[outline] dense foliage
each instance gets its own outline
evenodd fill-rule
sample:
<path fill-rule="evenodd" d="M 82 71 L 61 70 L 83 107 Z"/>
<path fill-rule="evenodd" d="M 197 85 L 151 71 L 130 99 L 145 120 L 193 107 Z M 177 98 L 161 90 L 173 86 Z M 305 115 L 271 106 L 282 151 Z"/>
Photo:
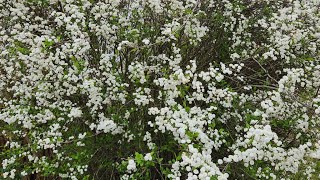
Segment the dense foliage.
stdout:
<path fill-rule="evenodd" d="M 234 179 L 319 179 L 320 167 L 320 58 L 320 0 L 127 0 L 0 0 L 0 179 L 65 179 Z"/>

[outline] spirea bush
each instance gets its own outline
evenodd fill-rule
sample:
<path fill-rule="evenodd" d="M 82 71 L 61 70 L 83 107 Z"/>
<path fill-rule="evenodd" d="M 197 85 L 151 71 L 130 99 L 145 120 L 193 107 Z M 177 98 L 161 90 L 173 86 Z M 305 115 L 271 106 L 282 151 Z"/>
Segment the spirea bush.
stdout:
<path fill-rule="evenodd" d="M 202 179 L 208 180 L 241 179 L 319 179 L 320 167 L 320 50 L 320 0 L 119 0 L 0 0 L 0 179 Z"/>

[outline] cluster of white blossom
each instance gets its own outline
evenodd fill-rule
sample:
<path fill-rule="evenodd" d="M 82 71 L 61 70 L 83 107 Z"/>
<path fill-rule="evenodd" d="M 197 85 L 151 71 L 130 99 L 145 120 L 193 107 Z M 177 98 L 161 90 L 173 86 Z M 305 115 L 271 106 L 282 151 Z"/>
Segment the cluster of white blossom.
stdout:
<path fill-rule="evenodd" d="M 13 179 L 50 177 L 72 179 L 166 179 L 234 179 L 243 178 L 275 179 L 300 177 L 319 178 L 320 163 L 312 162 L 320 157 L 320 0 L 286 0 L 280 1 L 258 0 L 245 1 L 239 0 L 88 0 L 25 0 L 12 1 L 0 0 L 0 163 L 0 178 Z"/>

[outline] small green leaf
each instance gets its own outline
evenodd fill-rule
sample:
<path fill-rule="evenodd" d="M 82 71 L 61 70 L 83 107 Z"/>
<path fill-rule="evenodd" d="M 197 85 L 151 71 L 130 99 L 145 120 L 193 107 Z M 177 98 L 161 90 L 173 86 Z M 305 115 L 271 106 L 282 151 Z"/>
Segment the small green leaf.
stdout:
<path fill-rule="evenodd" d="M 193 13 L 192 9 L 186 9 L 185 12 L 187 14 L 192 14 Z"/>
<path fill-rule="evenodd" d="M 209 124 L 209 127 L 213 129 L 214 129 L 216 125 L 215 122 L 211 122 L 213 123 Z"/>
<path fill-rule="evenodd" d="M 143 155 L 137 152 L 135 154 L 135 159 L 137 163 L 137 164 L 142 165 L 144 160 L 144 159 Z"/>

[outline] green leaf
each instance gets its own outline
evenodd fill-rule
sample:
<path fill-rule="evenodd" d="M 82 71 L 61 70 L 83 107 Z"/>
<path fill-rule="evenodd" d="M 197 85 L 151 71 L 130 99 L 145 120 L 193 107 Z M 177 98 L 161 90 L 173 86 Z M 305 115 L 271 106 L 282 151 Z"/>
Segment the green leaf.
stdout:
<path fill-rule="evenodd" d="M 209 124 L 209 127 L 213 129 L 214 129 L 216 125 L 215 122 L 211 122 L 213 123 Z"/>
<path fill-rule="evenodd" d="M 78 59 L 73 56 L 72 55 L 71 59 L 73 63 L 73 64 L 76 68 L 79 73 L 84 69 L 85 65 L 83 64 L 85 64 L 84 60 Z"/>
<path fill-rule="evenodd" d="M 17 47 L 17 50 L 21 53 L 25 55 L 27 55 L 31 53 L 32 52 L 28 49 L 23 47 Z"/>
<path fill-rule="evenodd" d="M 187 14 L 192 14 L 193 13 L 192 9 L 186 9 L 185 12 Z"/>
<path fill-rule="evenodd" d="M 91 175 L 87 175 L 83 177 L 83 180 L 89 180 L 90 176 Z"/>
<path fill-rule="evenodd" d="M 199 133 L 197 132 L 192 132 L 188 130 L 187 132 L 186 130 L 186 133 L 191 140 L 194 140 L 198 137 Z"/>
<path fill-rule="evenodd" d="M 142 165 L 144 161 L 144 159 L 143 155 L 137 152 L 135 154 L 135 159 L 138 165 Z"/>
<path fill-rule="evenodd" d="M 54 45 L 55 42 L 51 40 L 46 39 L 43 43 L 45 48 L 48 48 Z"/>

